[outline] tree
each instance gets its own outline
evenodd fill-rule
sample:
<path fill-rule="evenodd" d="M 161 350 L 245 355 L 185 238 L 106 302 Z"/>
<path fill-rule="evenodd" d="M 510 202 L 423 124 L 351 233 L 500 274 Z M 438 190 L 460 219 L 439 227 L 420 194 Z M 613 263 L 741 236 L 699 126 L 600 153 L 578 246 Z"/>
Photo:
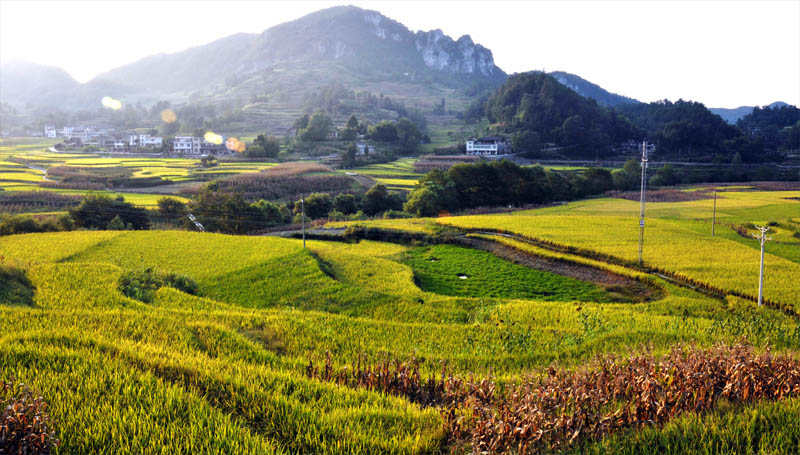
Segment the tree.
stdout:
<path fill-rule="evenodd" d="M 673 166 L 671 164 L 667 164 L 657 170 L 650 182 L 653 186 L 671 186 L 679 183 L 678 177 L 675 173 Z"/>
<path fill-rule="evenodd" d="M 146 210 L 124 201 L 124 198 L 120 197 L 113 199 L 108 196 L 91 194 L 84 197 L 78 206 L 69 210 L 70 215 L 74 220 L 77 227 L 92 229 L 106 229 L 114 218 L 118 216 L 125 225 L 137 230 L 149 228 L 150 223 Z"/>
<path fill-rule="evenodd" d="M 333 125 L 329 116 L 323 110 L 317 110 L 311 117 L 308 123 L 308 127 L 301 130 L 300 136 L 303 141 L 323 141 L 327 139 Z"/>
<path fill-rule="evenodd" d="M 612 174 L 614 185 L 615 188 L 619 190 L 624 191 L 635 189 L 640 182 L 641 178 L 641 167 L 636 159 L 629 159 L 625 164 L 622 170 L 617 171 Z"/>
<path fill-rule="evenodd" d="M 305 211 L 306 216 L 312 219 L 325 218 L 333 207 L 333 201 L 328 193 L 321 193 L 317 192 L 311 194 L 304 199 Z M 299 201 L 296 201 L 294 208 L 294 213 L 301 213 L 303 204 Z"/>
<path fill-rule="evenodd" d="M 408 200 L 404 205 L 403 209 L 407 212 L 419 217 L 428 217 L 435 216 L 444 211 L 455 210 L 456 195 L 452 183 L 443 186 L 439 184 L 431 182 L 427 182 L 410 193 Z"/>
<path fill-rule="evenodd" d="M 274 203 L 262 199 L 250 205 L 256 208 L 262 212 L 266 224 L 270 226 L 283 224 L 288 221 L 280 206 Z"/>
<path fill-rule="evenodd" d="M 108 223 L 107 228 L 109 230 L 123 230 L 127 229 L 125 224 L 122 220 L 119 215 L 117 215 Z"/>
<path fill-rule="evenodd" d="M 256 147 L 251 152 L 251 148 L 247 148 L 246 155 L 249 157 L 261 157 L 276 158 L 280 151 L 280 142 L 276 136 L 268 136 L 261 134 L 256 137 L 253 143 Z"/>
<path fill-rule="evenodd" d="M 297 136 L 301 135 L 301 131 L 307 128 L 309 124 L 310 118 L 308 114 L 304 114 L 303 116 L 295 120 L 293 127 L 295 130 L 296 137 Z"/>
<path fill-rule="evenodd" d="M 263 212 L 245 201 L 241 194 L 230 194 L 218 191 L 215 185 L 209 184 L 201 189 L 194 200 L 190 202 L 188 208 L 195 216 L 207 231 L 235 234 L 242 234 L 264 228 L 266 224 Z"/>
<path fill-rule="evenodd" d="M 541 142 L 537 133 L 531 130 L 523 130 L 525 131 L 518 132 L 512 135 L 511 140 L 512 144 L 512 148 L 515 153 L 521 153 L 534 154 L 541 149 Z"/>
<path fill-rule="evenodd" d="M 371 139 L 382 142 L 394 143 L 398 141 L 398 133 L 396 125 L 393 122 L 384 120 L 377 124 L 369 127 L 369 132 L 368 134 Z"/>
<path fill-rule="evenodd" d="M 357 117 L 353 113 L 348 119 L 346 123 L 346 128 L 357 130 L 359 126 L 359 123 Z"/>
<path fill-rule="evenodd" d="M 401 118 L 396 123 L 395 127 L 398 140 L 403 152 L 407 154 L 417 153 L 422 135 L 421 133 L 415 124 L 406 118 Z"/>
<path fill-rule="evenodd" d="M 358 201 L 355 195 L 348 193 L 340 193 L 334 197 L 333 204 L 334 209 L 339 212 L 343 214 L 349 214 L 354 213 L 358 211 Z"/>
<path fill-rule="evenodd" d="M 355 144 L 351 143 L 348 147 L 347 150 L 342 153 L 342 168 L 349 168 L 353 167 L 356 163 L 356 159 L 357 149 Z"/>
<path fill-rule="evenodd" d="M 176 220 L 186 216 L 187 208 L 186 204 L 174 198 L 166 197 L 159 198 L 157 203 L 158 207 L 157 211 L 161 217 L 171 220 Z"/>
<path fill-rule="evenodd" d="M 402 210 L 402 202 L 398 196 L 389 193 L 385 185 L 381 184 L 378 184 L 374 186 L 366 193 L 363 204 L 363 208 L 364 212 L 371 216 L 389 210 Z"/>
<path fill-rule="evenodd" d="M 592 195 L 601 194 L 614 188 L 614 185 L 612 173 L 606 169 L 600 168 L 591 168 L 586 170 L 582 174 L 585 179 L 581 186 L 581 192 L 585 195 Z"/>

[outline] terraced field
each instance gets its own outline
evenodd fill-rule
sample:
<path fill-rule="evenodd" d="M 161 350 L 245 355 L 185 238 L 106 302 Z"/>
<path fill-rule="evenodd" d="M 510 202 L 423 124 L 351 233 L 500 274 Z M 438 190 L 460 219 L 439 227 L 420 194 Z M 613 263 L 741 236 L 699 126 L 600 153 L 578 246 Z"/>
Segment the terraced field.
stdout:
<path fill-rule="evenodd" d="M 204 168 L 198 159 L 122 156 L 111 156 L 94 153 L 55 153 L 48 150 L 55 142 L 47 142 L 40 139 L 30 140 L 13 139 L 0 141 L 0 190 L 9 191 L 52 191 L 64 194 L 106 193 L 115 196 L 122 196 L 128 201 L 141 206 L 155 206 L 161 193 L 173 193 L 178 187 L 174 185 L 164 186 L 151 189 L 132 189 L 117 191 L 100 189 L 88 190 L 64 188 L 52 188 L 40 186 L 42 182 L 53 179 L 46 176 L 47 167 L 64 166 L 86 169 L 130 171 L 132 179 L 159 177 L 177 185 L 194 182 L 200 182 L 219 177 L 244 173 L 257 172 L 273 167 L 277 163 L 238 163 L 224 162 L 213 168 Z M 177 195 L 177 199 L 186 200 Z"/>
<path fill-rule="evenodd" d="M 653 222 L 648 224 L 646 264 L 676 275 L 710 283 L 727 295 L 714 296 L 626 265 L 635 258 L 635 235 L 627 233 L 629 205 L 624 202 L 602 199 L 517 214 L 373 222 L 384 229 L 408 229 L 419 235 L 437 233 L 442 225 L 501 230 L 525 235 L 514 239 L 488 233 L 471 237 L 504 244 L 519 253 L 569 267 L 581 266 L 629 279 L 660 291 L 639 303 L 617 301 L 606 285 L 533 269 L 463 246 L 309 240 L 305 250 L 299 240 L 270 237 L 241 237 L 177 231 L 104 232 L 94 231 L 18 235 L 0 238 L 3 265 L 25 271 L 34 291 L 33 304 L 0 304 L 0 376 L 26 383 L 47 400 L 63 453 L 426 453 L 470 451 L 470 440 L 455 440 L 445 412 L 412 400 L 367 388 L 354 388 L 307 377 L 308 361 L 340 369 L 360 358 L 365 362 L 417 359 L 421 375 L 439 375 L 443 364 L 454 376 L 489 378 L 501 389 L 543 375 L 550 366 L 576 370 L 599 354 L 621 355 L 648 350 L 659 357 L 681 342 L 702 346 L 745 339 L 762 349 L 795 353 L 800 346 L 797 318 L 730 294 L 749 291 L 747 274 L 756 249 L 725 236 L 707 238 L 705 221 L 668 217 L 682 206 L 653 206 Z M 687 453 L 742 453 L 797 453 L 799 408 L 794 398 L 785 401 L 748 404 L 673 417 L 666 426 L 619 432 L 604 440 L 576 438 L 565 451 L 596 453 L 650 453 L 657 448 Z M 186 276 L 197 282 L 196 296 L 168 287 L 160 287 L 149 304 L 123 295 L 119 280 L 130 273 L 149 269 Z M 736 194 L 745 209 L 722 203 L 726 223 L 774 212 L 798 219 L 797 207 L 776 194 Z M 792 279 L 798 262 L 768 254 L 769 299 L 791 306 L 800 305 Z M 686 255 L 669 243 L 677 241 L 696 243 Z M 721 252 L 736 256 L 736 262 L 710 259 Z M 579 248 L 574 251 L 552 249 L 560 244 Z M 694 203 L 684 203 L 688 211 L 703 209 Z"/>
<path fill-rule="evenodd" d="M 354 172 L 359 175 L 367 177 L 373 180 L 377 183 L 383 184 L 391 190 L 404 191 L 410 191 L 416 184 L 418 180 L 422 175 L 415 172 L 413 165 L 417 158 L 404 158 L 388 163 L 367 165 L 356 169 L 338 171 L 342 173 Z"/>

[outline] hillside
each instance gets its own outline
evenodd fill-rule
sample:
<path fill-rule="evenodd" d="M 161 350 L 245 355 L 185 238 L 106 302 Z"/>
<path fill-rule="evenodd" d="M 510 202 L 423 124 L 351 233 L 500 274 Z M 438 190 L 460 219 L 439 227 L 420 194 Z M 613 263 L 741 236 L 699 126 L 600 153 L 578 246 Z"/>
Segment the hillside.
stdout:
<path fill-rule="evenodd" d="M 29 103 L 36 105 L 49 104 L 56 105 L 67 100 L 70 94 L 79 87 L 80 83 L 75 80 L 67 73 L 59 68 L 20 61 L 9 61 L 0 64 L 0 101 L 22 108 Z"/>
<path fill-rule="evenodd" d="M 557 71 L 548 73 L 552 76 L 559 82 L 582 96 L 596 100 L 598 104 L 608 107 L 613 107 L 622 104 L 635 104 L 640 102 L 638 100 L 614 93 L 609 92 L 598 85 L 588 81 L 574 74 L 561 71 Z"/>
<path fill-rule="evenodd" d="M 259 34 L 236 34 L 207 44 L 171 54 L 155 55 L 101 74 L 85 84 L 76 84 L 63 72 L 61 80 L 39 68 L 4 73 L 3 101 L 20 108 L 28 104 L 73 109 L 96 109 L 98 98 L 107 95 L 122 99 L 125 104 L 150 103 L 161 100 L 202 109 L 216 116 L 226 115 L 233 129 L 265 128 L 282 133 L 305 108 L 308 94 L 334 85 L 357 91 L 368 91 L 376 96 L 383 95 L 422 111 L 430 111 L 444 99 L 449 110 L 459 111 L 469 103 L 471 95 L 496 87 L 505 80 L 506 74 L 494 64 L 492 52 L 465 35 L 455 40 L 439 30 L 413 32 L 403 25 L 374 11 L 349 6 L 328 8 L 270 28 Z M 376 120 L 395 117 L 389 112 L 367 112 Z M 25 74 L 41 75 L 25 80 Z"/>
<path fill-rule="evenodd" d="M 514 74 L 500 87 L 491 94 L 485 102 L 482 110 L 494 130 L 511 135 L 515 152 L 535 155 L 548 143 L 554 144 L 560 148 L 560 155 L 572 157 L 590 156 L 595 158 L 597 153 L 607 154 L 612 146 L 637 136 L 639 132 L 624 118 L 611 109 L 601 106 L 593 99 L 586 98 L 562 84 L 553 76 L 540 72 Z"/>

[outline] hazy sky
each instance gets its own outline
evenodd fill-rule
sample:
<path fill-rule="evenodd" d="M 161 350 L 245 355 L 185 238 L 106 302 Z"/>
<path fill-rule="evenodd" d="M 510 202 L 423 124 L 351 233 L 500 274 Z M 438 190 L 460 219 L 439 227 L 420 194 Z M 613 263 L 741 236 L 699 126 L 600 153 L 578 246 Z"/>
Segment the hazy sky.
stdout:
<path fill-rule="evenodd" d="M 779 99 L 800 106 L 800 0 L 766 1 L 426 1 L 173 1 L 66 1 L 0 0 L 0 60 L 20 59 L 61 67 L 82 82 L 102 72 L 155 53 L 176 51 L 203 44 L 237 32 L 260 32 L 267 28 L 329 6 L 346 3 L 376 10 L 416 31 L 439 28 L 454 38 L 467 34 L 493 52 L 496 64 L 508 73 L 532 70 L 561 70 L 575 73 L 613 92 L 647 101 L 682 98 L 700 101 L 711 107 L 735 107 L 741 105 L 764 105 Z"/>

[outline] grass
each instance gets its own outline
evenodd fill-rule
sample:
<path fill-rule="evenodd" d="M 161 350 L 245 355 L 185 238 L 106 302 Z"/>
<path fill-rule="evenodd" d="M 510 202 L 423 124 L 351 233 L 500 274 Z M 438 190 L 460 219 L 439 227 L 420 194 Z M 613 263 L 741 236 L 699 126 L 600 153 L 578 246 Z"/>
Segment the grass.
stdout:
<path fill-rule="evenodd" d="M 587 301 L 604 302 L 608 299 L 603 290 L 594 285 L 571 278 L 514 264 L 496 257 L 490 253 L 467 248 L 448 245 L 439 245 L 412 249 L 403 260 L 412 267 L 417 282 L 423 290 L 447 295 L 477 297 L 490 297 L 563 301 Z"/>

